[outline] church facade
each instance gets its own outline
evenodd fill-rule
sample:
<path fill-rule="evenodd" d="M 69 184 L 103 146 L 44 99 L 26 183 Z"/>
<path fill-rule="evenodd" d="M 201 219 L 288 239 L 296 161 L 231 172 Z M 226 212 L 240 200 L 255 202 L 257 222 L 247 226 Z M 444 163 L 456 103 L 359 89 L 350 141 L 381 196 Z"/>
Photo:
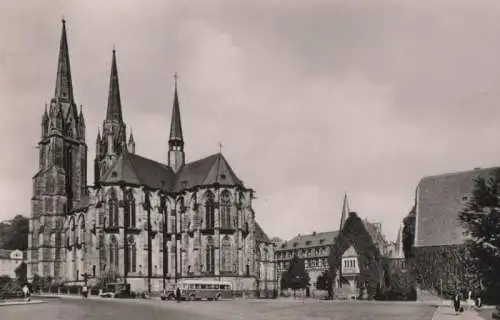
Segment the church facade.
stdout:
<path fill-rule="evenodd" d="M 184 278 L 192 278 L 231 281 L 235 291 L 260 291 L 259 283 L 266 283 L 266 289 L 273 289 L 274 281 L 267 280 L 274 275 L 274 245 L 256 221 L 252 203 L 255 192 L 239 179 L 223 155 L 219 153 L 186 164 L 178 91 L 175 83 L 167 162 L 158 162 L 138 155 L 132 133 L 128 138 L 122 110 L 116 56 L 113 50 L 108 101 L 105 119 L 96 139 L 96 157 L 94 161 L 94 186 L 87 186 L 87 150 L 84 114 L 80 106 L 79 113 L 74 99 L 65 23 L 63 20 L 55 94 L 42 117 L 42 132 L 39 148 L 39 170 L 33 178 L 34 185 L 30 223 L 28 259 L 28 279 L 36 275 L 50 278 L 58 282 L 77 284 L 86 281 L 93 283 L 104 277 L 113 277 L 117 281 L 130 284 L 132 290 L 158 291 Z"/>

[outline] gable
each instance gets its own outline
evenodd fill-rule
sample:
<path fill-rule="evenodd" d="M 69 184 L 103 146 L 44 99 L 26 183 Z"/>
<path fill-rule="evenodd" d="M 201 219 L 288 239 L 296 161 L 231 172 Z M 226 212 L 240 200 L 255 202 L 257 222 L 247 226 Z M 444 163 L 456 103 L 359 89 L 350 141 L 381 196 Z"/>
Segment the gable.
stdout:
<path fill-rule="evenodd" d="M 352 257 L 357 257 L 358 255 L 354 247 L 351 245 L 343 254 L 342 256 L 343 258 Z"/>

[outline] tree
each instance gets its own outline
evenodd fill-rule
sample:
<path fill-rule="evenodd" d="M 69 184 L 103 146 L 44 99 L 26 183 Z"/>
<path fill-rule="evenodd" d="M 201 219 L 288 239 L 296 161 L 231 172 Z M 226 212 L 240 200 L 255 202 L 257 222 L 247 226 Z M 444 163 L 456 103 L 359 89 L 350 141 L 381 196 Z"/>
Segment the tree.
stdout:
<path fill-rule="evenodd" d="M 358 264 L 360 268 L 360 273 L 358 277 L 358 281 L 366 290 L 369 299 L 373 298 L 379 285 L 383 270 L 380 252 L 374 244 L 372 238 L 365 228 L 363 221 L 354 212 L 350 212 L 343 228 L 337 237 L 332 247 L 328 261 L 330 269 L 328 275 L 329 296 L 331 297 L 333 293 L 333 283 L 337 272 L 341 267 L 342 256 L 349 247 L 353 246 L 358 255 Z"/>
<path fill-rule="evenodd" d="M 476 179 L 472 195 L 459 215 L 459 219 L 464 227 L 469 238 L 466 242 L 466 247 L 468 255 L 467 265 L 469 274 L 476 275 L 475 283 L 485 288 L 484 297 L 485 301 L 491 299 L 496 300 L 495 303 L 500 303 L 500 285 L 498 282 L 498 274 L 500 274 L 500 170 L 493 171 L 488 179 L 480 177 Z"/>
<path fill-rule="evenodd" d="M 415 238 L 415 232 L 416 208 L 414 205 L 412 209 L 409 213 L 403 220 L 404 227 L 403 228 L 403 239 L 402 239 L 404 255 L 405 259 L 407 260 L 411 259 L 414 255 L 413 249 Z"/>
<path fill-rule="evenodd" d="M 303 289 L 309 286 L 310 281 L 310 277 L 308 273 L 305 269 L 304 261 L 300 260 L 296 255 L 291 260 L 289 269 L 283 274 L 282 281 L 282 288 L 287 289 L 289 288 L 293 290 L 295 296 L 295 291 L 299 289 Z"/>
<path fill-rule="evenodd" d="M 0 244 L 1 248 L 9 250 L 13 250 L 18 249 L 22 251 L 27 251 L 28 247 L 29 219 L 21 215 L 16 215 L 12 220 L 0 223 Z"/>
<path fill-rule="evenodd" d="M 27 264 L 24 262 L 23 262 L 15 269 L 16 279 L 17 277 L 18 282 L 23 283 L 25 283 L 27 280 Z"/>

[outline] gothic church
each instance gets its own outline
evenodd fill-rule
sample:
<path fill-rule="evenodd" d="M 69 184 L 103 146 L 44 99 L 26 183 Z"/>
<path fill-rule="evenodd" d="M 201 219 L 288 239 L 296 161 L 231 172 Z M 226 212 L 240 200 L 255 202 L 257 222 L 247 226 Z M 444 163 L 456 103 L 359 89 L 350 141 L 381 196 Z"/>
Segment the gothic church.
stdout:
<path fill-rule="evenodd" d="M 274 278 L 273 244 L 256 221 L 252 205 L 254 191 L 243 184 L 222 154 L 218 153 L 193 162 L 186 163 L 177 84 L 175 86 L 170 130 L 168 160 L 163 164 L 136 154 L 134 138 L 131 133 L 128 140 L 121 104 L 116 54 L 113 49 L 108 102 L 102 129 L 97 133 L 94 186 L 87 186 L 87 152 L 85 119 L 81 106 L 78 112 L 74 97 L 65 22 L 63 20 L 54 96 L 42 116 L 41 138 L 38 144 L 39 154 L 39 169 L 33 178 L 33 191 L 29 238 L 28 263 L 28 278 L 33 279 L 34 275 L 49 277 L 59 283 L 79 284 L 86 278 L 91 284 L 106 275 L 114 275 L 116 281 L 130 284 L 132 290 L 158 291 L 180 279 L 189 278 L 217 279 L 231 281 L 235 291 L 259 291 L 261 280 Z"/>

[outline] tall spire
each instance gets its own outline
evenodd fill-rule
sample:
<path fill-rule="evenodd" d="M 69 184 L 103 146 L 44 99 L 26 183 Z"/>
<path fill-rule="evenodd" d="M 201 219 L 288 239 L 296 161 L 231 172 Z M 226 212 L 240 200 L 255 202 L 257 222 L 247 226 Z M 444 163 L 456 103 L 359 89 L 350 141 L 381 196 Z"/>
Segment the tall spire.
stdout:
<path fill-rule="evenodd" d="M 55 93 L 55 99 L 67 102 L 73 102 L 74 98 L 73 95 L 73 91 L 71 73 L 69 57 L 67 40 L 65 20 L 63 18 L 62 23 L 62 33 L 60 43 L 60 48 L 58 62 L 57 75 Z"/>
<path fill-rule="evenodd" d="M 116 60 L 116 51 L 117 50 L 113 49 L 112 54 L 112 62 L 110 79 L 110 83 L 108 97 L 108 103 L 106 116 L 106 120 L 116 120 L 121 122 L 123 121 L 122 116 L 122 111 L 120 94 L 119 85 L 118 74 Z"/>
<path fill-rule="evenodd" d="M 339 228 L 340 232 L 343 228 L 347 219 L 348 219 L 349 213 L 350 211 L 349 206 L 347 193 L 346 192 L 344 198 L 343 202 L 342 215 L 341 213 L 340 229 Z"/>
<path fill-rule="evenodd" d="M 174 99 L 173 103 L 171 123 L 169 145 L 183 145 L 183 137 L 181 121 L 179 103 L 177 86 L 177 82 L 178 76 L 176 72 L 173 79 L 175 80 L 174 87 Z"/>

